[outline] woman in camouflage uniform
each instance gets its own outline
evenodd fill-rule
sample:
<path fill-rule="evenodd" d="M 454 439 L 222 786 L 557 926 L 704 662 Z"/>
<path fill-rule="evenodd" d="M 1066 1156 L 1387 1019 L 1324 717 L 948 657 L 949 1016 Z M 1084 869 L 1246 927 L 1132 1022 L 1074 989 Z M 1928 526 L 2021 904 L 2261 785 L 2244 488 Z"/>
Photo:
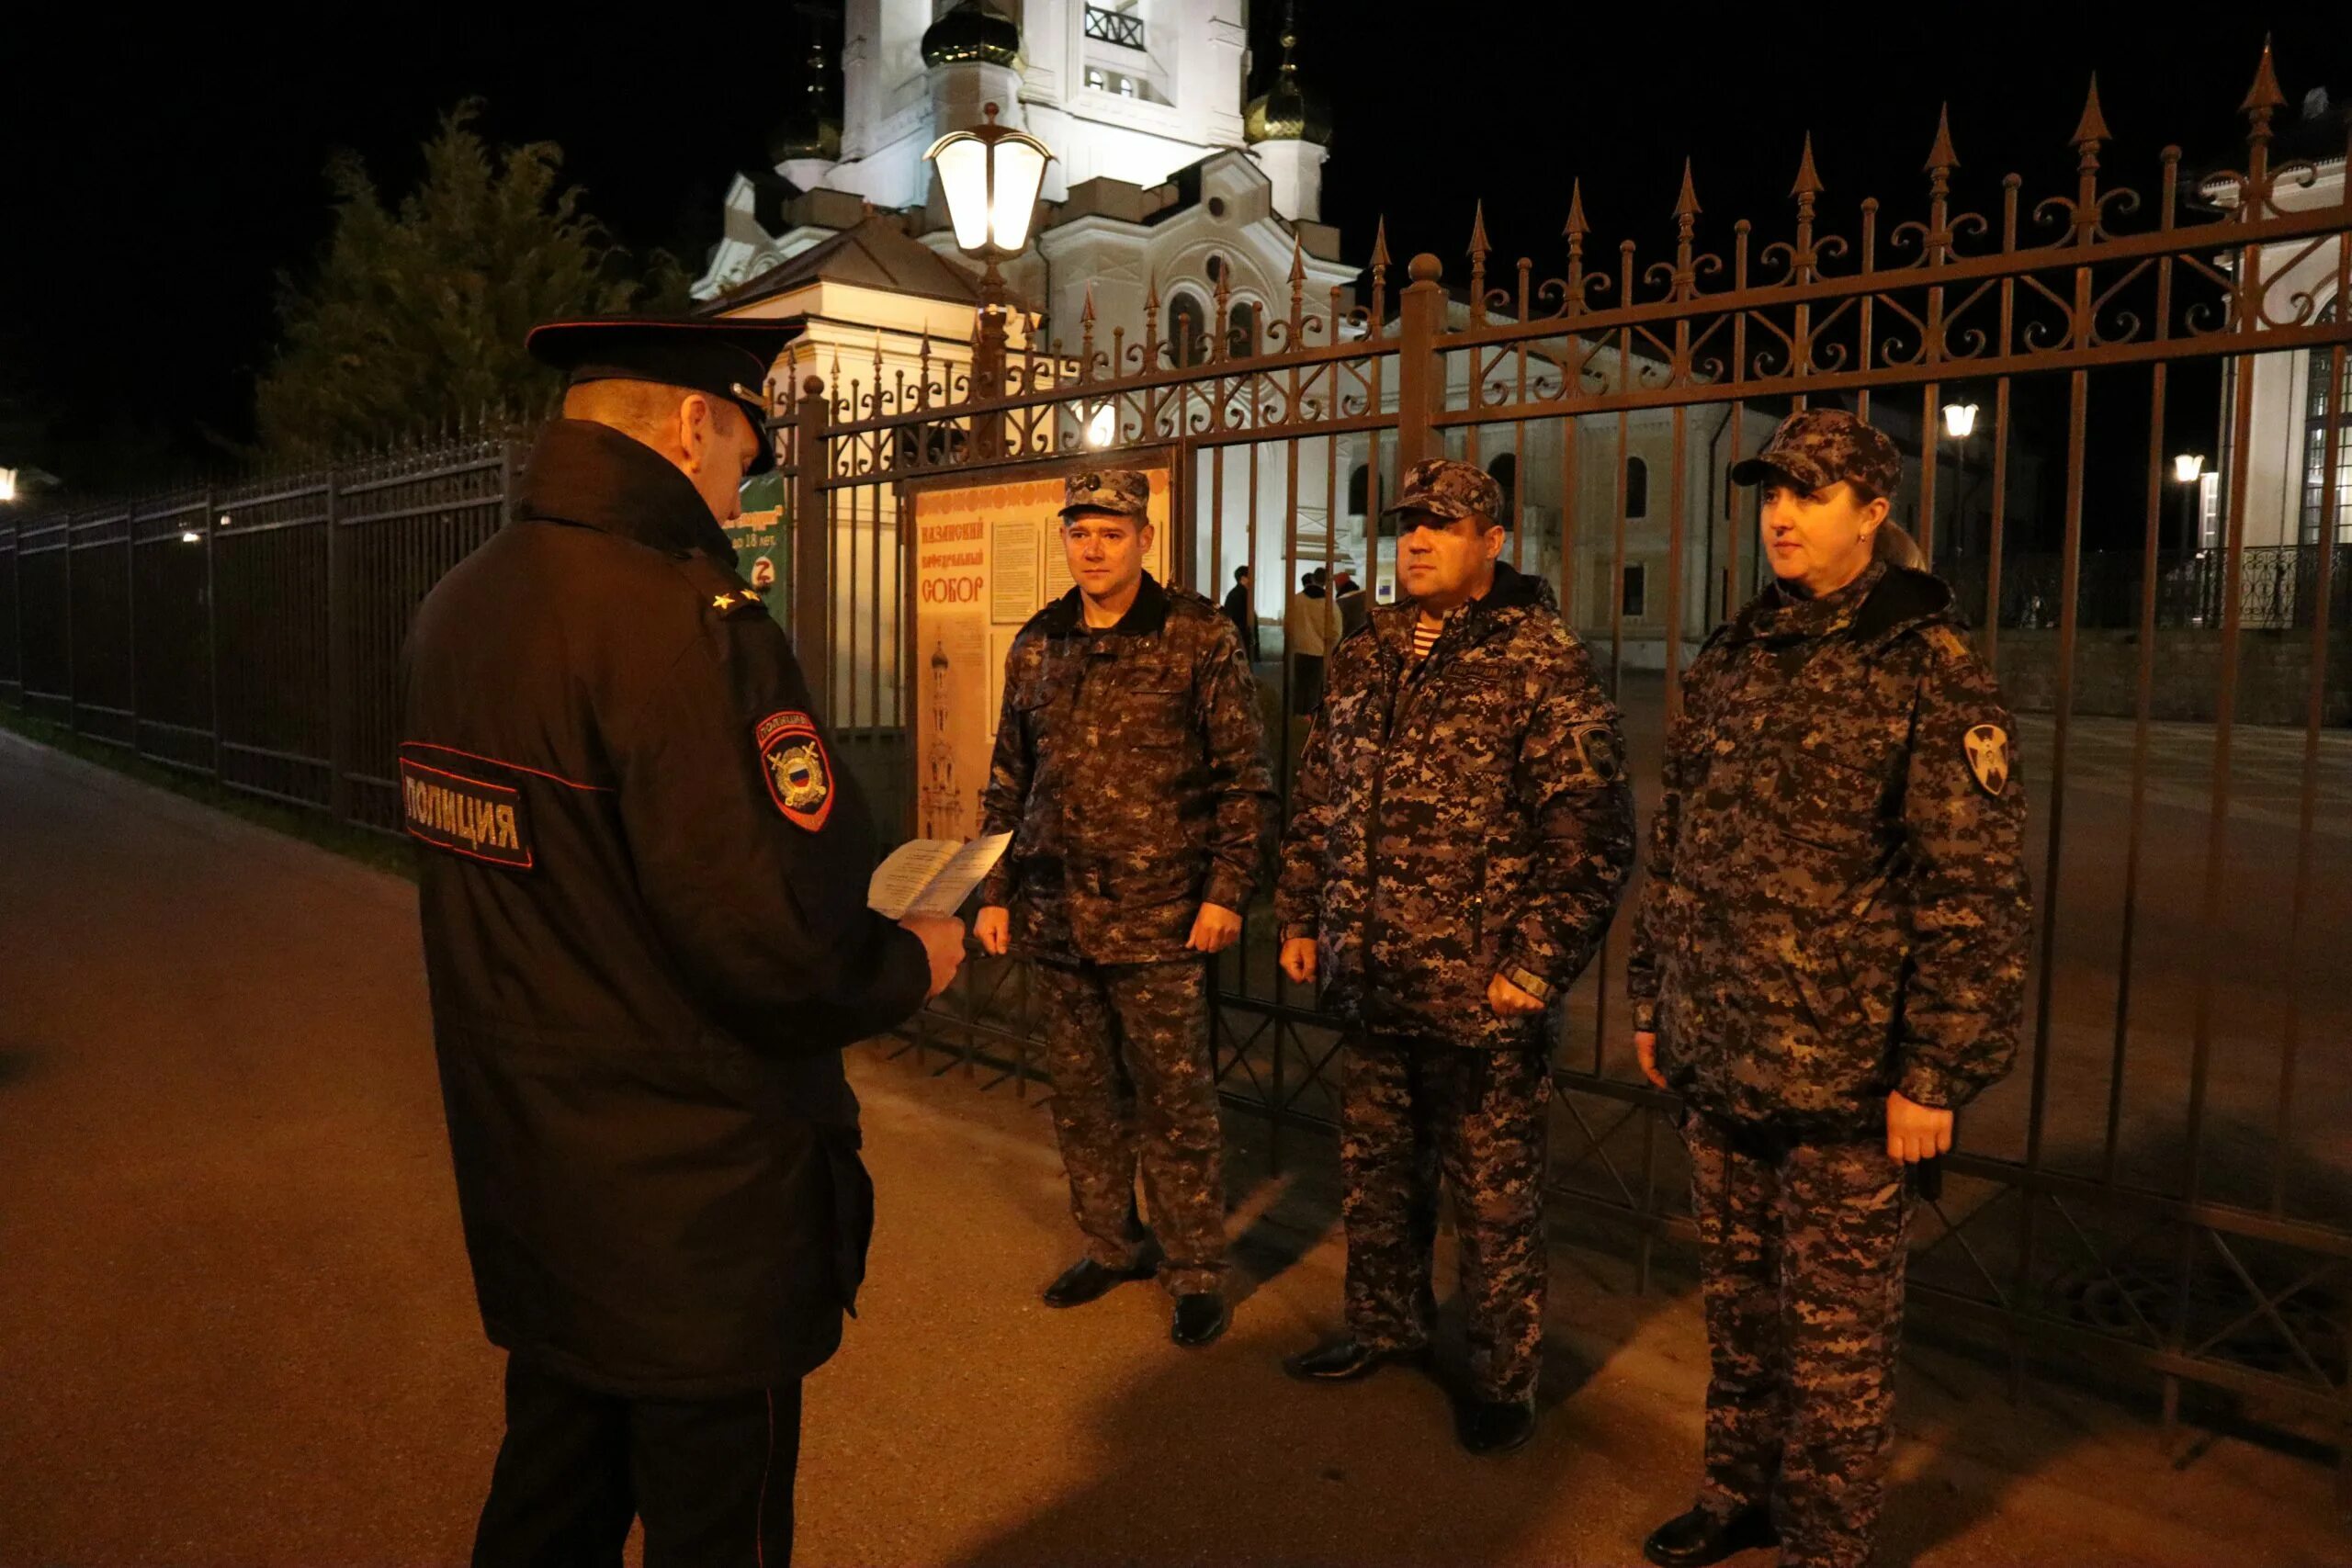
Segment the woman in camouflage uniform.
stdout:
<path fill-rule="evenodd" d="M 1995 678 L 1972 650 L 1942 582 L 1872 558 L 1901 470 L 1895 448 L 1882 434 L 1837 409 L 1795 413 L 1732 478 L 1763 491 L 1763 545 L 1776 581 L 1709 641 L 1685 678 L 1628 965 L 1638 1057 L 1650 1079 L 1683 1097 L 1711 1356 L 1703 1479 L 1695 1506 L 1648 1537 L 1649 1561 L 1686 1568 L 1779 1540 L 1784 1563 L 1847 1567 L 1867 1561 L 1887 1452 L 1910 1194 L 1905 1168 L 1951 1148 L 1954 1110 L 2008 1071 L 2019 1025 L 2030 903 L 2021 853 L 2025 805 Z"/>

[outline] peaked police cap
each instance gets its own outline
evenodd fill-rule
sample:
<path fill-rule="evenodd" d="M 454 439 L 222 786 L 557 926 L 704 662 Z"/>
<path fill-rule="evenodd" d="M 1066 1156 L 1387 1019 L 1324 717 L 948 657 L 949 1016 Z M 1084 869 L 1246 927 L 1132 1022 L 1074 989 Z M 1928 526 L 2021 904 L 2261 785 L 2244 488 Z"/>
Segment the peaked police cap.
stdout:
<path fill-rule="evenodd" d="M 773 467 L 773 449 L 765 429 L 770 413 L 763 389 L 778 354 L 799 329 L 795 321 L 730 318 L 604 317 L 548 321 L 531 329 L 525 346 L 534 358 L 565 374 L 568 387 L 609 379 L 639 380 L 676 387 L 731 401 L 743 412 L 762 438 L 749 472 L 764 472 Z"/>

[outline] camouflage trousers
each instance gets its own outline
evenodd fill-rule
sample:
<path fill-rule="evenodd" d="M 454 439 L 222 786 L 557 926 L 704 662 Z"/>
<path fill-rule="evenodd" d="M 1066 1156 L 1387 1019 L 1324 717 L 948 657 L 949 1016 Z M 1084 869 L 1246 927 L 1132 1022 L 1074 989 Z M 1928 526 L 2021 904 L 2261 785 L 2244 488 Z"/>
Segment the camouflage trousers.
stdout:
<path fill-rule="evenodd" d="M 1692 1201 L 1700 1242 L 1711 1373 L 1706 1397 L 1705 1471 L 1699 1506 L 1725 1516 L 1753 1504 L 1770 1503 L 1788 1568 L 1857 1568 L 1869 1561 L 1893 1434 L 1894 1378 L 1903 1296 L 1910 1184 L 1880 1139 L 1826 1144 L 1789 1143 L 1690 1115 L 1682 1129 L 1693 1168 Z"/>
<path fill-rule="evenodd" d="M 1220 1168 L 1221 1131 L 1208 1035 L 1205 963 L 1195 960 L 1157 964 L 1116 964 L 1036 963 L 1031 967 L 1042 1007 L 1046 1061 L 1055 1086 L 1050 1109 L 1069 1185 L 1072 1212 L 1092 1258 L 1108 1267 L 1126 1269 L 1139 1263 L 1155 1234 L 1162 1255 L 1160 1283 L 1176 1294 L 1219 1290 L 1225 1267 L 1225 1206 Z M 1138 1174 L 1150 1223 L 1148 1233 L 1136 1206 Z"/>
<path fill-rule="evenodd" d="M 1416 1348 L 1427 1341 L 1434 1319 L 1433 1258 L 1441 1172 L 1453 1195 L 1472 1387 L 1477 1397 L 1500 1401 L 1532 1398 L 1537 1380 L 1547 1270 L 1542 1204 L 1550 1083 L 1548 1053 L 1540 1050 L 1488 1051 L 1377 1038 L 1351 1042 L 1346 1051 L 1341 1116 L 1346 1319 L 1352 1337 L 1379 1348 Z"/>

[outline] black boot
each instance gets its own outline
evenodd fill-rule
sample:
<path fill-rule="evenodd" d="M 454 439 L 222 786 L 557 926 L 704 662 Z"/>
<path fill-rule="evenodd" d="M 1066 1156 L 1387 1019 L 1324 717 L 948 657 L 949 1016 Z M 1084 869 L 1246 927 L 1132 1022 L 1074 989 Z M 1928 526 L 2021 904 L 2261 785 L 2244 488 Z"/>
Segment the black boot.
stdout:
<path fill-rule="evenodd" d="M 1288 1374 L 1304 1381 L 1331 1382 L 1353 1381 L 1368 1375 L 1384 1364 L 1397 1363 L 1427 1366 L 1430 1356 L 1427 1346 L 1385 1349 L 1349 1337 L 1314 1350 L 1285 1358 L 1283 1364 Z"/>
<path fill-rule="evenodd" d="M 1780 1540 L 1766 1506 L 1755 1505 L 1726 1517 L 1698 1506 L 1657 1528 L 1644 1542 L 1644 1557 L 1660 1568 L 1703 1568 L 1743 1551 L 1777 1545 Z"/>
<path fill-rule="evenodd" d="M 1062 1273 L 1044 1292 L 1043 1300 L 1049 1307 L 1067 1308 L 1093 1302 L 1121 1283 L 1150 1279 L 1158 1271 L 1151 1264 L 1141 1264 L 1123 1269 L 1109 1268 L 1090 1258 L 1081 1259 Z"/>
<path fill-rule="evenodd" d="M 1170 1337 L 1177 1345 L 1191 1348 L 1206 1345 L 1221 1336 L 1229 1324 L 1229 1310 L 1221 1292 L 1180 1293 L 1176 1298 Z"/>
<path fill-rule="evenodd" d="M 1473 1455 L 1492 1455 L 1513 1451 L 1531 1439 L 1535 1427 L 1535 1413 L 1532 1401 L 1476 1401 L 1467 1402 L 1458 1416 L 1458 1436 L 1463 1447 Z"/>

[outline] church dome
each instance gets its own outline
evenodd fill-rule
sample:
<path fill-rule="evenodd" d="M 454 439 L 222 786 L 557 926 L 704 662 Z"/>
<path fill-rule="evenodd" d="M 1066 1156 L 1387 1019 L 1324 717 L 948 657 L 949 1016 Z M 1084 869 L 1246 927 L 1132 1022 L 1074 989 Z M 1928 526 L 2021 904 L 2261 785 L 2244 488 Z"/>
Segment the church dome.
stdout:
<path fill-rule="evenodd" d="M 985 0 L 960 0 L 958 4 L 939 17 L 922 36 L 920 51 L 927 67 L 978 61 L 1010 67 L 1018 59 L 1021 44 L 1018 25 Z"/>
<path fill-rule="evenodd" d="M 1270 91 L 1250 101 L 1244 116 L 1245 140 L 1251 144 L 1272 140 L 1298 140 L 1329 146 L 1333 128 L 1329 105 L 1323 95 L 1302 86 L 1292 54 L 1295 42 L 1295 29 L 1286 23 L 1282 40 L 1283 54 L 1277 78 Z"/>
<path fill-rule="evenodd" d="M 841 152 L 842 125 L 838 106 L 839 74 L 831 68 L 821 36 L 811 37 L 805 61 L 805 82 L 798 97 L 767 135 L 766 147 L 770 164 L 779 165 L 791 161 L 816 159 L 837 162 Z"/>

